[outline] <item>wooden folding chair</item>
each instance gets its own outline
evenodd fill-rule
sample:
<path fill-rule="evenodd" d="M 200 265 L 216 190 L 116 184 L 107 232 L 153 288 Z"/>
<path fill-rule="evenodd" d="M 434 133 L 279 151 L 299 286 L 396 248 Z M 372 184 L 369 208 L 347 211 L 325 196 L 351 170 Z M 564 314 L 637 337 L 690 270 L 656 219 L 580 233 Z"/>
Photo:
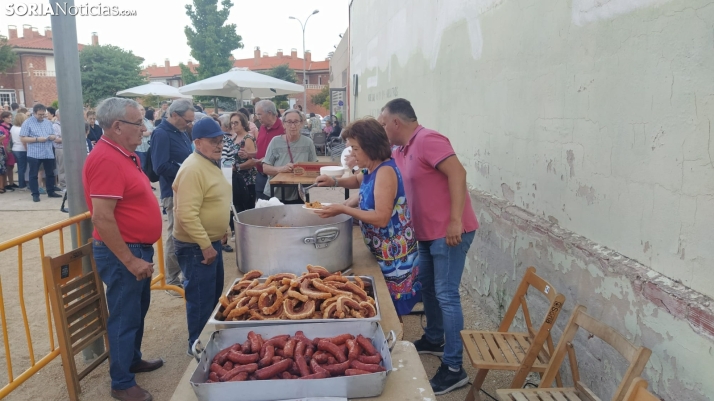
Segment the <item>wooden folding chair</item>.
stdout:
<path fill-rule="evenodd" d="M 579 328 L 581 328 L 610 345 L 624 357 L 630 364 L 613 396 L 611 401 L 624 401 L 625 393 L 632 382 L 643 371 L 652 351 L 644 347 L 636 347 L 623 336 L 607 325 L 587 315 L 585 306 L 578 305 L 568 323 L 541 381 L 540 387 L 535 389 L 516 389 L 496 390 L 501 401 L 580 401 L 602 401 L 580 381 L 580 376 L 576 357 L 572 342 Z M 558 372 L 567 352 L 569 359 L 574 387 L 566 388 L 549 388 Z"/>
<path fill-rule="evenodd" d="M 91 243 L 54 258 L 45 257 L 43 263 L 44 279 L 49 290 L 52 309 L 69 396 L 72 401 L 78 400 L 81 389 L 79 381 L 110 356 L 107 329 L 108 312 L 103 284 L 96 269 Z M 103 336 L 106 352 L 100 355 L 82 371 L 78 373 L 74 356 Z M 82 262 L 86 257 L 91 264 L 92 272 L 82 273 Z"/>
<path fill-rule="evenodd" d="M 513 298 L 497 332 L 462 330 L 461 337 L 472 365 L 478 370 L 473 384 L 465 399 L 466 401 L 481 400 L 479 392 L 484 382 L 489 370 L 504 370 L 517 371 L 511 383 L 512 389 L 523 386 L 529 372 L 534 371 L 542 374 L 546 369 L 554 348 L 550 331 L 558 316 L 565 300 L 564 295 L 558 293 L 549 282 L 536 275 L 536 269 L 531 266 L 527 270 Z M 549 306 L 540 326 L 537 331 L 533 326 L 526 298 L 527 290 L 532 287 L 542 293 L 549 302 Z M 528 332 L 510 332 L 509 329 L 520 307 Z M 556 378 L 560 385 L 560 376 Z M 542 345 L 547 344 L 547 351 Z"/>
<path fill-rule="evenodd" d="M 624 401 L 661 401 L 660 399 L 651 393 L 647 390 L 647 381 L 640 377 L 636 377 L 633 381 L 625 396 Z"/>

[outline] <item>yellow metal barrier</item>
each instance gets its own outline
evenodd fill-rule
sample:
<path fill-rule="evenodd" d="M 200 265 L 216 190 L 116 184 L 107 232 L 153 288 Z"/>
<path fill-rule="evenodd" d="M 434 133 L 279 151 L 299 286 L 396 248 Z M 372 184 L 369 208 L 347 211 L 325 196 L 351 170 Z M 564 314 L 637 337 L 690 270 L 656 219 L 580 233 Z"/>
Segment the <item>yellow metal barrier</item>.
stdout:
<path fill-rule="evenodd" d="M 0 323 L 4 346 L 8 377 L 8 383 L 0 389 L 0 399 L 4 398 L 20 385 L 45 366 L 60 354 L 59 348 L 55 345 L 51 314 L 47 288 L 44 288 L 45 310 L 50 352 L 38 360 L 35 359 L 35 354 L 25 301 L 24 286 L 23 251 L 23 246 L 34 239 L 39 241 L 40 262 L 45 256 L 45 244 L 44 237 L 57 232 L 59 236 L 59 254 L 65 254 L 64 229 L 72 226 L 76 228 L 77 238 L 81 238 L 80 222 L 91 218 L 90 211 L 82 214 L 50 225 L 4 242 L 0 243 L 0 254 L 13 248 L 17 248 L 18 273 L 18 293 L 20 313 L 22 317 L 28 350 L 30 367 L 15 378 L 13 371 L 11 350 L 6 313 L 6 301 L 3 294 L 2 276 L 0 274 Z M 173 290 L 184 296 L 184 292 L 182 288 L 172 285 L 167 285 L 165 281 L 165 272 L 163 250 L 163 241 L 161 238 L 157 243 L 157 254 L 155 259 L 159 269 L 158 273 L 151 279 L 151 290 Z"/>

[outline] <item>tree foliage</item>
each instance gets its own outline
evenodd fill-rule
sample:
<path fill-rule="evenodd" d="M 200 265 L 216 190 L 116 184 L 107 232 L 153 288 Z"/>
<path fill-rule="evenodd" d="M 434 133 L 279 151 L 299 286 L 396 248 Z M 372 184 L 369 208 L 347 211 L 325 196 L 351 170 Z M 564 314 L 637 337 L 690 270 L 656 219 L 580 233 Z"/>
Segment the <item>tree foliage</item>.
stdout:
<path fill-rule="evenodd" d="M 13 67 L 17 59 L 17 55 L 12 51 L 11 47 L 8 43 L 7 37 L 3 36 L 0 36 L 0 73 L 7 71 Z"/>
<path fill-rule="evenodd" d="M 322 90 L 318 93 L 312 96 L 312 103 L 318 105 L 322 105 L 325 109 L 329 110 L 330 100 L 330 94 L 329 89 L 330 91 L 329 85 L 325 85 Z"/>
<path fill-rule="evenodd" d="M 145 79 L 141 74 L 141 65 L 142 59 L 131 52 L 113 45 L 96 46 L 84 46 L 80 54 L 80 68 L 82 92 L 85 103 L 94 106 L 102 99 L 113 96 L 119 91 L 128 88 L 145 84 Z"/>
<path fill-rule="evenodd" d="M 232 68 L 232 62 L 229 58 L 233 50 L 243 48 L 242 37 L 236 33 L 236 24 L 226 24 L 233 3 L 229 0 L 221 0 L 221 9 L 218 8 L 218 0 L 193 0 L 193 5 L 189 4 L 185 6 L 187 15 L 191 20 L 193 27 L 187 25 L 184 30 L 187 42 L 191 49 L 191 56 L 198 61 L 197 74 L 197 79 L 200 80 L 227 72 Z"/>

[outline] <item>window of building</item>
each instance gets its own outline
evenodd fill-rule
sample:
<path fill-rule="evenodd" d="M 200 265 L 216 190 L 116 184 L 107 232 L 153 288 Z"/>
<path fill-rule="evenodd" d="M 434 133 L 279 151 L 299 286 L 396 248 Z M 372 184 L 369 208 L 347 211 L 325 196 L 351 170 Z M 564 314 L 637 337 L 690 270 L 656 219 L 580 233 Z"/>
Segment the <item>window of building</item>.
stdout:
<path fill-rule="evenodd" d="M 322 85 L 322 76 L 318 76 L 318 85 Z"/>
<path fill-rule="evenodd" d="M 0 106 L 10 105 L 11 104 L 17 102 L 16 99 L 16 95 L 14 90 L 0 90 Z"/>

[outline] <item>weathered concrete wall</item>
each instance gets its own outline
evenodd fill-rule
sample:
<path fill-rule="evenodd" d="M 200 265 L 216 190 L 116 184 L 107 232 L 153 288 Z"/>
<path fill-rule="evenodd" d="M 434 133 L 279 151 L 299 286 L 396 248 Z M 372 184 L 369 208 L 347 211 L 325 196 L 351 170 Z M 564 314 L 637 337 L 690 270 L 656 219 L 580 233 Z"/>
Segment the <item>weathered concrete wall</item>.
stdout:
<path fill-rule="evenodd" d="M 591 0 L 508 0 L 388 1 L 354 0 L 351 9 L 352 73 L 359 74 L 358 114 L 376 114 L 388 98 L 407 97 L 415 104 L 420 121 L 447 134 L 459 150 L 460 159 L 468 166 L 470 183 L 483 190 L 504 197 L 519 206 L 622 253 L 698 291 L 714 297 L 714 251 L 709 233 L 714 223 L 714 146 L 709 121 L 714 118 L 714 34 L 714 4 L 704 0 L 613 0 L 606 2 Z"/>
<path fill-rule="evenodd" d="M 494 303 L 507 305 L 527 265 L 532 265 L 568 297 L 558 332 L 577 303 L 633 340 L 654 350 L 645 374 L 660 397 L 681 400 L 714 400 L 714 320 L 712 311 L 714 250 L 710 233 L 714 220 L 714 155 L 710 120 L 714 118 L 714 2 L 702 0 L 443 0 L 353 0 L 350 9 L 350 70 L 360 78 L 352 109 L 355 116 L 376 115 L 387 100 L 402 96 L 412 101 L 421 123 L 448 135 L 467 170 L 476 210 L 483 224 L 472 250 L 463 285 Z M 600 379 L 622 365 L 583 343 L 590 356 L 582 358 L 587 380 L 607 394 L 614 384 Z"/>
<path fill-rule="evenodd" d="M 462 284 L 473 297 L 485 297 L 494 314 L 502 317 L 527 267 L 532 266 L 567 298 L 554 333 L 556 342 L 576 304 L 584 304 L 592 316 L 611 326 L 635 344 L 648 346 L 653 352 L 644 374 L 654 392 L 667 400 L 714 400 L 714 384 L 711 379 L 714 371 L 714 306 L 711 299 L 696 293 L 635 261 L 561 228 L 556 224 L 527 212 L 509 202 L 474 189 L 470 194 L 481 225 L 467 262 Z M 576 347 L 582 378 L 602 399 L 609 399 L 624 371 L 624 361 L 617 360 L 595 341 L 580 335 Z M 533 318 L 539 322 L 545 316 L 544 303 L 536 302 Z M 529 301 L 538 301 L 538 297 L 529 297 Z"/>

